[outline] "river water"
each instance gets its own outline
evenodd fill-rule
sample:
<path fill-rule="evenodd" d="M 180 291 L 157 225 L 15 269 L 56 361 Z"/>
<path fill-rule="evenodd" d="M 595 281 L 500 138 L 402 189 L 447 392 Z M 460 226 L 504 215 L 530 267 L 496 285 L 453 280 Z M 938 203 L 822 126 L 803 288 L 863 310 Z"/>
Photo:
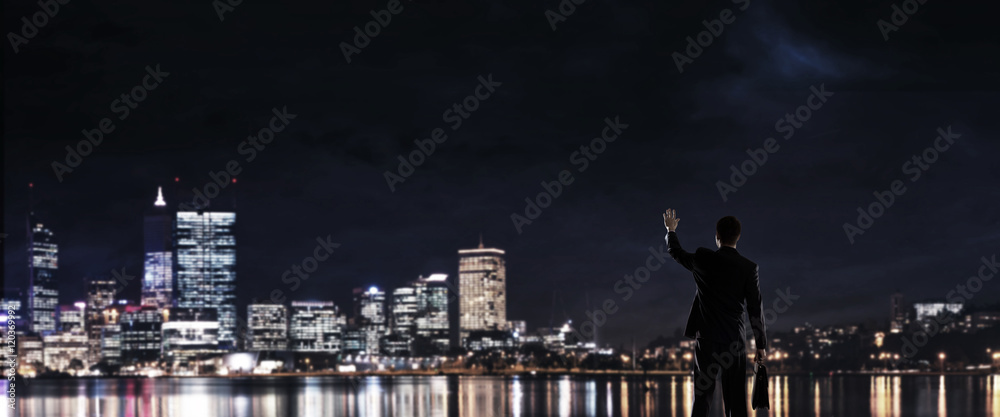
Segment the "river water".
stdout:
<path fill-rule="evenodd" d="M 6 409 L 7 416 L 188 417 L 215 416 L 250 417 L 290 416 L 590 416 L 689 416 L 694 386 L 688 376 L 538 376 L 373 376 L 354 379 L 335 377 L 267 378 L 171 378 L 29 380 L 16 386 L 15 410 Z M 772 376 L 770 380 L 771 408 L 750 413 L 759 416 L 881 416 L 1000 417 L 1000 375 L 980 376 Z M 712 415 L 721 415 L 719 389 Z"/>

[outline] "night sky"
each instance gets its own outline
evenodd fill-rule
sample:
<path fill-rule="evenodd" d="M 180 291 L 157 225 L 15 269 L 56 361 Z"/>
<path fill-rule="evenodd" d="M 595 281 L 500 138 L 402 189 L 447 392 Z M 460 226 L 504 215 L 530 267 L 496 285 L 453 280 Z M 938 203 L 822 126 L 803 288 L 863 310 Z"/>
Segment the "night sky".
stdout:
<path fill-rule="evenodd" d="M 585 312 L 612 298 L 619 308 L 599 331 L 601 344 L 638 343 L 673 333 L 685 323 L 695 289 L 691 274 L 669 259 L 626 301 L 614 286 L 664 244 L 661 212 L 677 209 L 680 240 L 690 252 L 699 246 L 714 248 L 714 221 L 733 214 L 744 222 L 739 252 L 760 264 L 761 288 L 768 308 L 781 288 L 799 297 L 771 327 L 888 320 L 890 293 L 902 290 L 909 302 L 944 297 L 1000 248 L 998 109 L 1000 56 L 994 15 L 974 6 L 929 0 L 885 39 L 876 22 L 891 19 L 893 2 L 631 2 L 585 1 L 553 28 L 545 14 L 561 7 L 557 1 L 401 1 L 399 13 L 348 63 L 341 50 L 386 2 L 242 2 L 220 18 L 211 1 L 110 3 L 72 0 L 14 52 L 9 35 L 4 46 L 4 286 L 27 288 L 25 229 L 29 182 L 34 183 L 35 212 L 55 231 L 60 247 L 60 298 L 64 305 L 83 298 L 83 277 L 121 271 L 141 276 L 143 215 L 163 185 L 170 204 L 177 204 L 176 189 L 189 193 L 235 159 L 242 171 L 212 206 L 237 201 L 239 312 L 254 297 L 265 299 L 273 289 L 288 289 L 280 274 L 312 253 L 320 236 L 341 245 L 289 299 L 329 299 L 349 307 L 352 287 L 392 287 L 434 272 L 457 274 L 457 249 L 477 247 L 481 233 L 486 246 L 507 250 L 508 320 L 527 320 L 529 329 L 585 318 Z M 107 116 L 116 128 L 59 182 L 52 166 Z M 574 180 L 520 234 L 511 218 L 566 169 Z M 384 176 L 439 127 L 448 137 L 392 192 Z M 858 207 L 867 207 L 897 179 L 907 188 L 863 234 L 849 239 L 843 224 L 857 224 Z M 718 186 L 771 136 L 780 148 L 724 201 Z M 676 56 L 727 8 L 736 19 L 679 73 Z M 158 65 L 168 75 L 122 120 L 113 102 Z M 269 124 L 275 107 L 296 117 L 249 161 L 240 144 Z M 934 145 L 939 127 L 960 135 L 915 181 L 904 164 Z M 616 117 L 628 127 L 581 171 L 580 151 Z M 497 86 L 459 126 L 446 114 L 490 76 Z M 775 124 L 807 103 L 813 87 L 833 93 L 785 140 L 788 124 Z M 4 32 L 22 32 L 21 18 L 41 11 L 36 1 L 4 2 Z M 989 281 L 970 303 L 997 303 L 1000 283 Z M 124 292 L 138 301 L 138 277 Z"/>

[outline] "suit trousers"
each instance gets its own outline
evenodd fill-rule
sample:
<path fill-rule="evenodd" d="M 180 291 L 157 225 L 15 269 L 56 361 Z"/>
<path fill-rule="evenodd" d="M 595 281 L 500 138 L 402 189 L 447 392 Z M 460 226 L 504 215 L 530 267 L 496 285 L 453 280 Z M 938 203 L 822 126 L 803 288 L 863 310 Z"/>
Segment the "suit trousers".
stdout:
<path fill-rule="evenodd" d="M 737 341 L 728 344 L 701 338 L 696 340 L 694 371 L 694 405 L 692 411 L 692 417 L 701 417 L 708 416 L 713 399 L 717 379 L 721 377 L 721 384 L 724 407 L 724 415 L 728 417 L 747 417 L 746 375 L 747 359 L 745 344 Z"/>

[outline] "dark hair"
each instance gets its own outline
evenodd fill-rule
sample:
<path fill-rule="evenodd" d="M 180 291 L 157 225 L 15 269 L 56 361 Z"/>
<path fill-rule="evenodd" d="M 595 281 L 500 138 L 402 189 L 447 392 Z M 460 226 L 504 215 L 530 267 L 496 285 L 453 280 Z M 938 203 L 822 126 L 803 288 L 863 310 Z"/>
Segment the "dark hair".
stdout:
<path fill-rule="evenodd" d="M 735 216 L 726 216 L 717 221 L 716 228 L 719 240 L 724 245 L 735 245 L 741 233 L 741 223 Z"/>

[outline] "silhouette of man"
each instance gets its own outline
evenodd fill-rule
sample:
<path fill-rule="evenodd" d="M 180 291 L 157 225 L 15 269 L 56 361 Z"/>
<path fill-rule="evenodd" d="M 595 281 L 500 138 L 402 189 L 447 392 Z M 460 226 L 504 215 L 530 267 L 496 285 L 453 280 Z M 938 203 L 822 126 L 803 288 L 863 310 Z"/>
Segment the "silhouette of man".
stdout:
<path fill-rule="evenodd" d="M 739 254 L 735 247 L 741 232 L 741 223 L 733 216 L 722 217 L 716 224 L 716 243 L 719 249 L 715 251 L 700 247 L 694 254 L 683 251 L 676 234 L 679 219 L 672 208 L 662 214 L 667 232 L 667 251 L 672 258 L 693 273 L 697 289 L 686 327 L 685 336 L 696 339 L 694 370 L 695 394 L 692 416 L 708 416 L 717 379 L 720 375 L 725 416 L 747 416 L 746 377 L 746 338 L 743 317 L 744 305 L 748 313 L 757 349 L 755 359 L 761 362 L 766 356 L 765 326 L 762 320 L 762 299 L 759 288 L 758 265 Z"/>

